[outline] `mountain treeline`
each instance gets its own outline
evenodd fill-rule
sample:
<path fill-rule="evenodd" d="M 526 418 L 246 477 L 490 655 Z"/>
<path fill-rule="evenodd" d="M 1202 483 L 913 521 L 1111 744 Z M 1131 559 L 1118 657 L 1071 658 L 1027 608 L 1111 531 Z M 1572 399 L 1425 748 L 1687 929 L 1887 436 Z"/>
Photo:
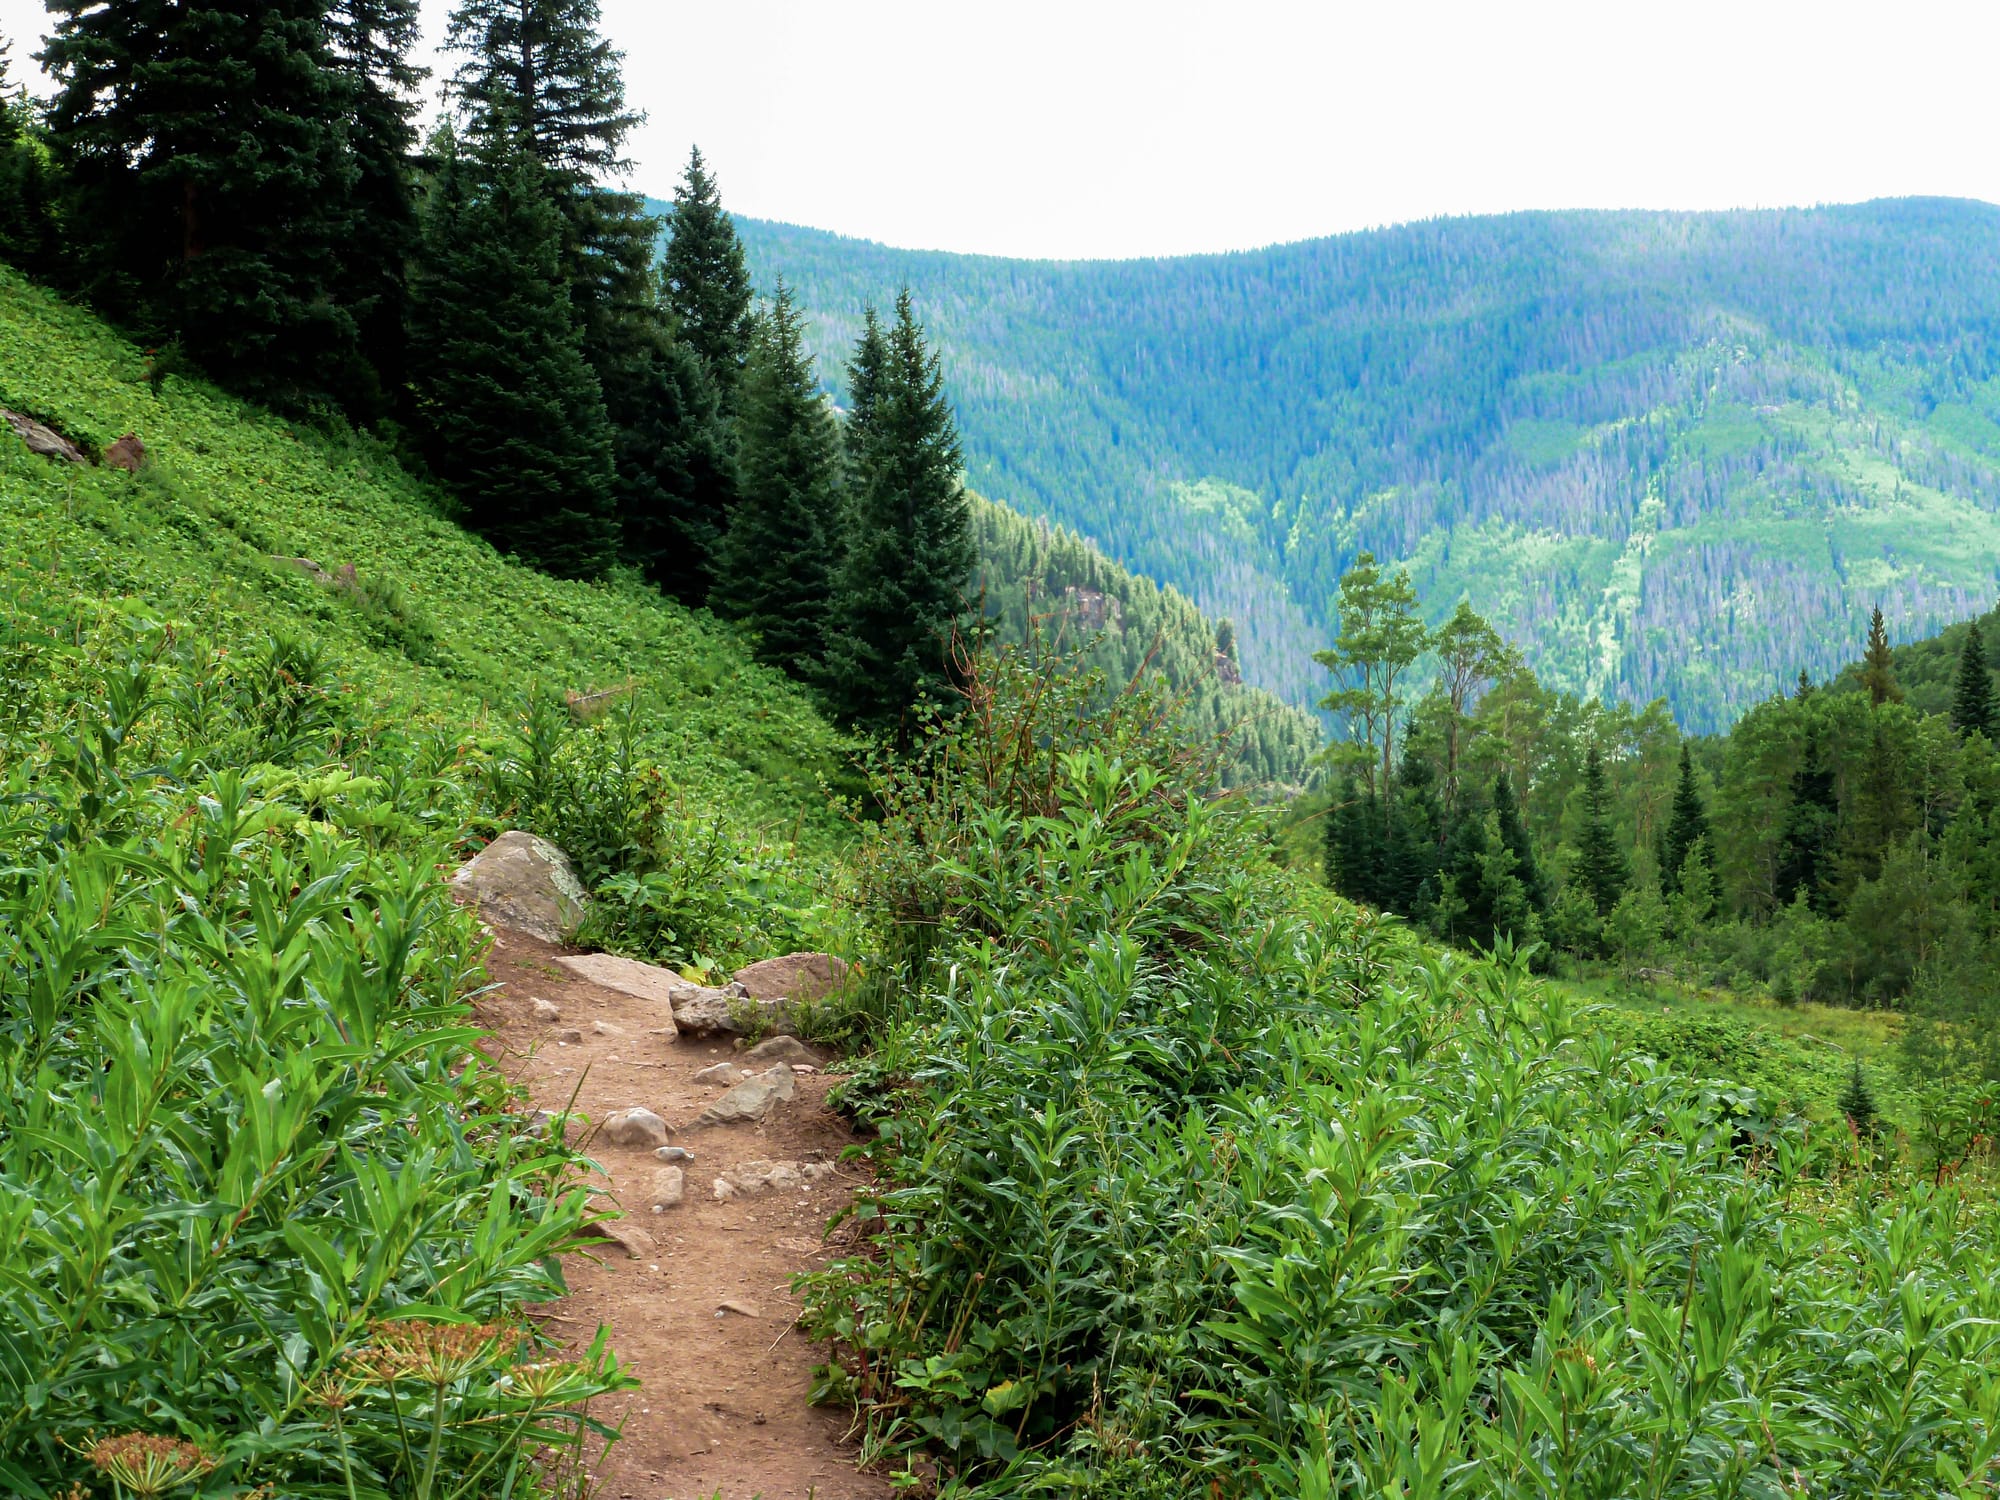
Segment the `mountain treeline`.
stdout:
<path fill-rule="evenodd" d="M 1241 681 L 1234 625 L 1227 619 L 1213 623 L 1177 591 L 1120 567 L 1075 533 L 1024 517 L 1008 508 L 974 497 L 971 517 L 980 560 L 976 587 L 987 618 L 1003 642 L 1021 645 L 1037 634 L 1050 646 L 1078 653 L 1084 666 L 1102 672 L 1108 684 L 1120 690 L 1144 676 L 1157 675 L 1178 695 L 1182 717 L 1192 735 L 1228 746 L 1222 776 L 1228 785 L 1300 790 L 1315 778 L 1324 729 L 1314 716 Z"/>
<path fill-rule="evenodd" d="M 1433 221 L 1237 254 L 1116 262 L 1054 263 L 901 251 L 773 224 L 742 225 L 758 280 L 780 263 L 827 338 L 845 338 L 866 299 L 905 283 L 922 299 L 957 393 L 972 483 L 1073 529 L 1239 626 L 1246 676 L 1301 703 L 1311 701 L 1310 651 L 1333 627 L 1337 581 L 1362 551 L 1407 564 L 1440 622 L 1463 595 L 1555 686 L 1642 705 L 1663 696 L 1686 727 L 1713 732 L 1781 684 L 1778 662 L 1830 676 L 1846 659 L 1850 620 L 1878 601 L 1898 637 L 1923 635 L 1970 614 L 1993 592 L 2000 519 L 2000 209 L 1970 201 L 1909 200 L 1817 209 L 1728 213 L 1539 213 Z"/>
<path fill-rule="evenodd" d="M 448 17 L 442 123 L 420 143 L 417 0 L 287 0 L 280 4 L 115 5 L 54 0 L 55 28 L 41 55 L 58 88 L 44 111 L 0 87 L 0 254 L 102 309 L 149 343 L 156 384 L 185 363 L 268 405 L 392 430 L 455 497 L 465 521 L 505 551 L 561 577 L 592 578 L 628 566 L 674 596 L 746 623 L 766 658 L 814 684 L 850 725 L 899 737 L 919 699 L 945 691 L 952 635 L 965 620 L 973 560 L 955 418 L 910 297 L 859 332 L 845 381 L 855 394 L 844 422 L 828 408 L 799 311 L 782 284 L 758 304 L 734 224 L 698 150 L 662 219 L 621 186 L 635 113 L 626 105 L 621 55 L 601 33 L 597 0 L 459 0 Z"/>
<path fill-rule="evenodd" d="M 1442 939 L 1475 946 L 1542 944 L 1542 954 L 1671 970 L 1700 983 L 1800 1000 L 1910 1009 L 1906 1038 L 1928 1078 L 1965 1075 L 1987 1088 L 2000 1070 L 2000 688 L 1984 645 L 1994 618 L 1955 630 L 1948 691 L 1934 681 L 1943 643 L 1902 654 L 1922 688 L 1915 700 L 1904 688 L 1881 611 L 1869 619 L 1862 662 L 1826 687 L 1800 672 L 1791 691 L 1756 703 L 1724 737 L 1684 738 L 1662 701 L 1640 709 L 1581 698 L 1543 685 L 1493 627 L 1463 602 L 1439 629 L 1427 628 L 1408 570 L 1389 570 L 1365 554 L 1340 582 L 1340 636 L 1320 657 L 1337 684 L 1324 703 L 1347 729 L 1332 751 L 1338 783 L 1323 824 L 1327 880 L 1342 895 L 1411 918 Z"/>

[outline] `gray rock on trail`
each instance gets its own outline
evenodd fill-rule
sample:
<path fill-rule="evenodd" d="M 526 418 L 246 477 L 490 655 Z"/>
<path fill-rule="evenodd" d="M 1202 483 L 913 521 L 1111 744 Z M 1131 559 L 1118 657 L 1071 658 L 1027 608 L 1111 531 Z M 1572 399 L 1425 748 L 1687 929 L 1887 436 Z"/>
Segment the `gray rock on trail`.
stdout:
<path fill-rule="evenodd" d="M 673 970 L 610 954 L 597 953 L 582 955 L 560 955 L 555 960 L 556 964 L 577 978 L 654 1006 L 665 1024 L 655 1029 L 673 1039 L 677 1031 L 671 996 L 676 989 L 685 987 L 687 982 Z M 615 1030 L 602 1034 L 618 1034 Z"/>
<path fill-rule="evenodd" d="M 559 1045 L 576 1045 L 581 1043 L 583 1039 L 583 1033 L 579 1028 L 573 1027 L 555 1029 L 551 1034 L 553 1040 Z"/>
<path fill-rule="evenodd" d="M 655 1150 L 654 1155 L 662 1161 L 676 1163 L 692 1161 L 695 1155 L 691 1150 L 678 1146 L 664 1146 Z"/>
<path fill-rule="evenodd" d="M 721 987 L 699 986 L 680 979 L 670 993 L 673 1018 L 682 1033 L 692 1036 L 741 1035 L 753 1028 L 758 1007 L 741 986 L 733 984 Z"/>
<path fill-rule="evenodd" d="M 682 1168 L 677 1166 L 666 1166 L 655 1171 L 648 1197 L 648 1205 L 655 1213 L 678 1206 L 684 1199 L 684 1173 Z"/>
<path fill-rule="evenodd" d="M 779 1063 L 770 1069 L 732 1087 L 700 1114 L 695 1123 L 697 1128 L 744 1122 L 762 1122 L 782 1103 L 790 1101 L 796 1094 L 796 1085 L 790 1065 Z"/>
<path fill-rule="evenodd" d="M 606 1117 L 601 1131 L 608 1142 L 617 1146 L 657 1148 L 667 1144 L 668 1129 L 664 1120 L 650 1110 L 635 1107 L 616 1111 Z"/>
<path fill-rule="evenodd" d="M 727 1169 L 714 1181 L 713 1194 L 718 1201 L 727 1201 L 738 1196 L 755 1196 L 778 1191 L 796 1191 L 815 1184 L 834 1172 L 832 1164 L 752 1159 Z"/>
<path fill-rule="evenodd" d="M 560 1020 L 562 1015 L 560 1007 L 544 998 L 535 997 L 530 1000 L 530 1011 L 534 1020 L 544 1023 L 553 1023 Z"/>
<path fill-rule="evenodd" d="M 801 1002 L 819 1000 L 840 987 L 849 967 L 842 959 L 824 953 L 798 952 L 760 961 L 738 970 L 732 977 L 752 998 L 761 1002 Z"/>
<path fill-rule="evenodd" d="M 793 1066 L 817 1068 L 823 1065 L 822 1058 L 795 1037 L 786 1034 L 765 1039 L 744 1052 L 740 1060 L 744 1065 L 767 1066 L 779 1062 L 784 1062 Z"/>
<path fill-rule="evenodd" d="M 584 1233 L 586 1237 L 599 1237 L 615 1244 L 626 1251 L 628 1258 L 635 1260 L 644 1259 L 657 1253 L 657 1245 L 650 1234 L 634 1225 L 619 1221 L 605 1221 L 593 1225 Z"/>
<path fill-rule="evenodd" d="M 564 853 L 553 844 L 517 829 L 502 834 L 453 875 L 451 883 L 456 892 L 494 926 L 522 932 L 548 943 L 557 943 L 584 918 L 588 897 Z"/>
<path fill-rule="evenodd" d="M 735 1063 L 724 1061 L 699 1070 L 692 1077 L 692 1081 L 703 1084 L 720 1085 L 732 1085 L 742 1080 L 746 1075 L 746 1070 Z"/>

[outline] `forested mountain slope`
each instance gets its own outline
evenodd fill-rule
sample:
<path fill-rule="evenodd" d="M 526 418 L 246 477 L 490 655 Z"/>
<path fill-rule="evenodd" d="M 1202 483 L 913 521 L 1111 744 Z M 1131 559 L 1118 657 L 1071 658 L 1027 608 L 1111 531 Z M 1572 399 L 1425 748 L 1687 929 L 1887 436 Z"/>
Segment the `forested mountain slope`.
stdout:
<path fill-rule="evenodd" d="M 1112 555 L 1237 622 L 1246 677 L 1301 702 L 1321 687 L 1308 653 L 1330 634 L 1334 581 L 1359 549 L 1405 560 L 1436 609 L 1468 594 L 1554 686 L 1642 701 L 1664 694 L 1689 729 L 1715 729 L 1803 664 L 1825 676 L 1850 657 L 1861 617 L 1879 600 L 1898 639 L 1925 634 L 1990 602 L 2000 537 L 2000 208 L 1958 200 L 1892 200 L 1820 209 L 1700 214 L 1574 212 L 1436 221 L 1231 255 L 1125 262 L 1052 263 L 902 251 L 776 224 L 740 220 L 760 287 L 784 275 L 809 319 L 823 371 L 837 373 L 866 303 L 884 304 L 907 282 L 943 355 L 976 487 L 1084 533 Z"/>

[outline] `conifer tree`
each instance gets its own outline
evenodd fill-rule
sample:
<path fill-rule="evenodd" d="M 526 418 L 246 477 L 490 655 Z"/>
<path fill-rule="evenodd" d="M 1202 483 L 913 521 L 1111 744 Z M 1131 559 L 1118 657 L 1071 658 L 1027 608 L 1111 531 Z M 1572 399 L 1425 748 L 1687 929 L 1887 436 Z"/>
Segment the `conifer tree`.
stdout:
<path fill-rule="evenodd" d="M 721 204 L 719 186 L 696 147 L 676 191 L 669 222 L 670 236 L 660 265 L 666 299 L 676 321 L 676 333 L 697 353 L 717 389 L 725 410 L 730 410 L 749 353 L 751 290 L 744 249 L 731 218 Z"/>
<path fill-rule="evenodd" d="M 1962 736 L 1977 732 L 1991 740 L 1995 737 L 1996 703 L 1992 676 L 1985 658 L 1980 630 L 1976 621 L 1968 624 L 1966 637 L 1961 651 L 1951 719 Z"/>
<path fill-rule="evenodd" d="M 907 289 L 900 294 L 866 442 L 857 456 L 861 482 L 849 510 L 849 535 L 834 590 L 834 620 L 828 650 L 829 689 L 837 707 L 851 722 L 900 740 L 912 729 L 910 711 L 922 696 L 940 697 L 949 683 L 953 636 L 967 608 L 966 590 L 976 561 L 962 481 L 961 451 L 938 357 L 928 349 Z"/>
<path fill-rule="evenodd" d="M 1709 838 L 1708 818 L 1695 777 L 1690 746 L 1683 740 L 1680 752 L 1679 773 L 1668 822 L 1662 834 L 1660 850 L 1660 881 L 1663 894 L 1670 896 L 1677 891 L 1680 871 L 1695 843 Z"/>
<path fill-rule="evenodd" d="M 1861 677 L 1874 705 L 1902 701 L 1903 693 L 1895 678 L 1892 653 L 1887 637 L 1883 615 L 1878 604 L 1872 611 L 1864 655 Z"/>
<path fill-rule="evenodd" d="M 575 314 L 559 276 L 562 230 L 534 156 L 499 143 L 463 157 L 448 136 L 439 143 L 441 166 L 427 203 L 412 299 L 411 360 L 419 423 L 432 469 L 459 494 L 471 525 L 500 546 L 559 576 L 594 576 L 610 562 L 614 547 L 610 432 L 596 379 L 582 355 Z"/>
<path fill-rule="evenodd" d="M 1780 830 L 1774 870 L 1774 896 L 1779 907 L 1789 906 L 1802 893 L 1813 911 L 1825 915 L 1831 902 L 1831 864 L 1838 823 L 1838 812 L 1833 771 L 1825 763 L 1816 726 L 1809 725 L 1798 762 L 1790 780 L 1789 797 Z"/>
<path fill-rule="evenodd" d="M 56 267 L 55 186 L 28 102 L 9 79 L 10 45 L 0 35 L 0 259 L 36 275 L 49 275 Z"/>
<path fill-rule="evenodd" d="M 1540 912 L 1547 910 L 1549 898 L 1544 879 L 1537 862 L 1510 775 L 1504 768 L 1496 774 L 1492 791 L 1492 800 L 1497 836 L 1513 858 L 1513 874 L 1518 879 L 1533 910 Z"/>
<path fill-rule="evenodd" d="M 735 483 L 730 439 L 718 409 L 715 392 L 694 353 L 669 334 L 663 319 L 636 326 L 637 338 L 605 383 L 607 411 L 613 425 L 616 505 L 626 558 L 665 593 L 694 605 L 707 599 L 712 583 L 711 572 Z"/>
<path fill-rule="evenodd" d="M 850 403 L 844 426 L 844 440 L 849 457 L 851 477 L 857 482 L 862 478 L 858 465 L 869 441 L 889 350 L 874 305 L 864 307 L 863 327 L 847 369 Z"/>
<path fill-rule="evenodd" d="M 722 549 L 712 604 L 717 612 L 744 621 L 758 633 L 760 657 L 799 676 L 814 676 L 825 653 L 829 603 L 828 536 L 838 523 L 840 460 L 837 430 L 822 398 L 804 342 L 803 320 L 781 280 L 770 308 L 758 321 L 739 399 L 737 500 Z"/>
<path fill-rule="evenodd" d="M 625 107 L 621 54 L 601 34 L 598 0 L 459 0 L 448 23 L 444 49 L 465 57 L 452 79 L 452 91 L 465 110 L 468 141 L 488 152 L 500 146 L 529 149 L 541 164 L 548 190 L 558 198 L 574 198 L 630 170 L 623 142 L 643 117 Z"/>
<path fill-rule="evenodd" d="M 1877 1132 L 1877 1106 L 1860 1061 L 1855 1059 L 1850 1074 L 1835 1104 L 1844 1117 L 1849 1121 L 1857 1136 L 1864 1140 L 1872 1140 Z"/>
<path fill-rule="evenodd" d="M 1611 829 L 1611 795 L 1598 747 L 1592 743 L 1587 754 L 1583 782 L 1584 818 L 1579 840 L 1575 872 L 1578 884 L 1589 894 L 1600 916 L 1607 916 L 1623 894 L 1630 880 L 1630 866 Z"/>
<path fill-rule="evenodd" d="M 174 338 L 215 374 L 261 398 L 288 401 L 365 385 L 355 320 L 343 299 L 341 257 L 359 232 L 353 197 L 358 175 L 346 134 L 349 94 L 329 49 L 324 0 L 210 0 L 197 6 L 168 0 L 50 0 L 58 23 L 42 57 L 60 85 L 49 114 L 49 141 L 64 174 L 68 231 L 79 252 L 75 275 L 84 290 L 151 337 Z"/>

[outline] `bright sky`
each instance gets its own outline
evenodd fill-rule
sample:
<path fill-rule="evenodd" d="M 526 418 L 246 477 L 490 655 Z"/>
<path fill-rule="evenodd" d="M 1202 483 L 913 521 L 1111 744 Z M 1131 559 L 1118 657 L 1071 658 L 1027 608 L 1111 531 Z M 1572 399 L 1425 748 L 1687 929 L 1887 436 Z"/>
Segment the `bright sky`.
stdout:
<path fill-rule="evenodd" d="M 2000 199 L 2000 134 L 1992 114 L 1992 68 L 2000 50 L 2000 5 L 1990 0 L 1672 0 L 1204 0 L 709 0 L 602 0 L 605 29 L 625 51 L 628 95 L 651 118 L 633 142 L 634 187 L 666 197 L 693 141 L 710 157 L 732 209 L 906 246 L 1045 256 L 1124 256 L 1244 247 L 1429 216 L 1528 208 L 1773 206 L 1922 193 Z M 38 0 L 0 0 L 0 33 L 14 39 L 17 77 L 45 22 Z M 424 0 L 433 40 L 450 0 Z"/>

